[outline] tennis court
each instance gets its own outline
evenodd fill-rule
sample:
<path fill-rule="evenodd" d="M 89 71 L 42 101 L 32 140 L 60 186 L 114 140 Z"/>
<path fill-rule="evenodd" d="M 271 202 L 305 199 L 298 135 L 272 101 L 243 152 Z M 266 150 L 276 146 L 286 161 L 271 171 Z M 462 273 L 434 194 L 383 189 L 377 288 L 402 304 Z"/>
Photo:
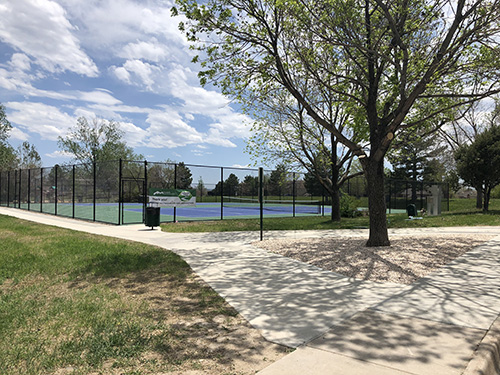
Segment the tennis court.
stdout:
<path fill-rule="evenodd" d="M 68 217 L 112 223 L 118 221 L 124 224 L 142 223 L 145 205 L 141 203 L 122 203 L 121 206 L 117 203 L 91 203 L 69 203 L 43 204 L 41 208 L 39 203 L 31 203 L 30 205 L 23 203 L 19 208 L 28 210 Z M 180 207 L 176 208 L 160 207 L 160 218 L 161 222 L 204 220 L 216 220 L 236 218 L 260 218 L 260 204 L 255 200 L 241 200 L 236 202 L 231 198 L 224 202 L 197 203 L 195 207 Z M 319 201 L 298 201 L 294 203 L 290 201 L 267 201 L 263 206 L 263 213 L 265 217 L 283 217 L 330 214 L 331 208 L 321 206 Z"/>
<path fill-rule="evenodd" d="M 180 221 L 207 220 L 215 220 L 235 218 L 256 218 L 260 217 L 260 204 L 255 200 L 239 198 L 241 199 L 228 199 L 224 202 L 197 203 L 195 207 L 160 208 L 160 218 L 161 222 Z M 328 207 L 323 208 L 318 201 L 312 201 L 294 202 L 290 201 L 266 201 L 263 205 L 263 215 L 266 217 L 283 217 L 330 214 L 332 209 Z M 143 205 L 137 204 L 125 204 L 123 208 L 123 222 L 128 223 L 132 221 L 137 222 L 142 222 L 143 209 Z"/>

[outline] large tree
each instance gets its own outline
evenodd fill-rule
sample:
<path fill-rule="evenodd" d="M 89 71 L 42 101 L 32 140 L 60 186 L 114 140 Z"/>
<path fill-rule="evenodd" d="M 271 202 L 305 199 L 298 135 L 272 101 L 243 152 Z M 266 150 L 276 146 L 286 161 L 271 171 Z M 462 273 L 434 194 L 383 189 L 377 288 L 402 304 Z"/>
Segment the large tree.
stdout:
<path fill-rule="evenodd" d="M 275 88 L 285 88 L 305 109 L 308 115 L 331 133 L 360 160 L 369 186 L 370 233 L 367 246 L 389 245 L 384 188 L 384 158 L 394 138 L 405 132 L 429 123 L 432 118 L 450 116 L 453 108 L 498 93 L 500 71 L 499 46 L 500 0 L 464 0 L 448 1 L 397 0 L 390 2 L 379 0 L 259 0 L 209 0 L 200 5 L 194 0 L 177 0 L 178 8 L 189 20 L 181 26 L 195 47 L 203 52 L 201 83 L 213 83 L 220 86 L 223 93 L 248 104 L 253 98 L 272 95 Z M 368 141 L 367 148 L 344 134 L 322 113 L 317 100 L 317 91 L 333 92 L 353 116 L 353 134 Z"/>
<path fill-rule="evenodd" d="M 500 112 L 500 107 L 497 101 L 496 109 L 492 112 L 490 108 L 491 104 L 482 102 L 474 102 L 465 108 L 463 115 L 458 117 L 456 120 L 438 130 L 438 134 L 450 152 L 446 152 L 442 154 L 442 158 L 446 163 L 448 167 L 448 177 L 452 177 L 456 180 L 458 176 L 456 162 L 454 156 L 457 150 L 464 145 L 472 144 L 477 136 L 495 122 Z M 481 209 L 483 205 L 483 198 L 482 194 L 483 190 L 481 186 L 473 186 L 476 190 L 476 208 Z"/>
<path fill-rule="evenodd" d="M 257 98 L 250 103 L 253 109 L 259 108 L 251 114 L 256 120 L 252 128 L 252 135 L 248 140 L 247 150 L 254 159 L 261 160 L 265 163 L 276 161 L 284 162 L 298 169 L 306 169 L 308 177 L 313 177 L 318 183 L 321 194 L 329 194 L 332 204 L 331 217 L 333 221 L 341 220 L 340 199 L 340 190 L 344 182 L 360 174 L 351 172 L 351 166 L 353 159 L 353 153 L 347 148 L 342 145 L 334 135 L 307 115 L 305 108 L 285 90 L 275 91 L 273 96 Z M 317 107 L 322 106 L 322 111 L 339 130 L 345 134 L 351 131 L 348 126 L 351 116 L 336 100 L 336 96 L 331 93 L 325 93 L 317 92 Z M 309 180 L 309 184 L 315 184 Z"/>
<path fill-rule="evenodd" d="M 483 203 L 482 207 L 484 212 L 488 212 L 491 192 L 494 187 L 500 184 L 500 125 L 493 125 L 478 135 L 470 145 L 463 145 L 455 152 L 455 156 L 457 164 L 457 169 L 460 176 L 467 183 L 482 190 Z"/>
<path fill-rule="evenodd" d="M 58 138 L 59 147 L 63 150 L 73 155 L 75 161 L 82 163 L 90 163 L 123 159 L 126 160 L 138 160 L 143 158 L 142 155 L 136 155 L 131 147 L 128 146 L 123 139 L 124 133 L 119 127 L 119 124 L 113 121 L 109 121 L 95 118 L 89 122 L 85 117 L 79 117 L 76 126 L 72 128 L 66 136 Z"/>
<path fill-rule="evenodd" d="M 444 168 L 438 158 L 446 147 L 440 143 L 440 140 L 436 133 L 425 135 L 420 135 L 416 133 L 407 133 L 394 142 L 388 155 L 388 159 L 392 166 L 391 178 L 398 180 L 412 181 L 411 188 L 411 200 L 414 204 L 417 200 L 417 186 L 416 182 L 443 182 Z"/>

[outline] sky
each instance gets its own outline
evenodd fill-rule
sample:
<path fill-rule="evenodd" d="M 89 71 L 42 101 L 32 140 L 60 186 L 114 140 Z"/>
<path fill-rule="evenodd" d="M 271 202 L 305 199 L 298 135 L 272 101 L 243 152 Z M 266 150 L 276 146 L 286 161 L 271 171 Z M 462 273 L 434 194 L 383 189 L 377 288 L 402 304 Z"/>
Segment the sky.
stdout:
<path fill-rule="evenodd" d="M 57 143 L 58 136 L 65 136 L 82 115 L 88 119 L 99 118 L 119 122 L 127 144 L 150 161 L 170 161 L 219 166 L 245 166 L 252 162 L 244 150 L 249 133 L 251 119 L 238 112 L 237 107 L 214 88 L 200 86 L 197 74 L 199 67 L 191 61 L 195 54 L 178 28 L 181 17 L 171 17 L 172 0 L 0 0 L 0 101 L 6 108 L 7 117 L 13 126 L 9 141 L 15 148 L 24 141 L 34 144 L 42 158 L 43 167 L 71 162 L 71 157 L 60 150 Z"/>

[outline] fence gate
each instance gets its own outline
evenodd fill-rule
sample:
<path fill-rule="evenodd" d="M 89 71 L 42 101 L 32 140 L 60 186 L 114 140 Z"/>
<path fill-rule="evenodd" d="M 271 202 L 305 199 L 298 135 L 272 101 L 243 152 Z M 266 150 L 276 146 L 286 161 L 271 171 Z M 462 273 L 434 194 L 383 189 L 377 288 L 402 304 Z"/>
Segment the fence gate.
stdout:
<path fill-rule="evenodd" d="M 121 195 L 120 200 L 121 206 L 122 224 L 139 224 L 144 222 L 144 214 L 147 196 L 146 195 L 146 180 L 142 178 L 126 178 L 121 180 Z"/>

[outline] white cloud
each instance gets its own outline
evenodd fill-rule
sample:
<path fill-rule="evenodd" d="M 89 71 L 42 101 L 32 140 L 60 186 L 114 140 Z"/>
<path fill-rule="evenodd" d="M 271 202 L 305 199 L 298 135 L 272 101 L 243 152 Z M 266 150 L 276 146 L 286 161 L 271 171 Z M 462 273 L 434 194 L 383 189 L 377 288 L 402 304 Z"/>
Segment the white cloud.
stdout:
<path fill-rule="evenodd" d="M 72 33 L 74 28 L 66 17 L 64 9 L 56 2 L 49 0 L 18 0 L 9 2 L 0 9 L 0 39 L 9 44 L 17 50 L 32 57 L 33 62 L 50 72 L 58 72 L 69 71 L 91 77 L 98 76 L 98 70 L 95 64 L 81 48 L 77 39 Z"/>
<path fill-rule="evenodd" d="M 110 68 L 116 77 L 126 83 L 134 83 L 138 86 L 142 86 L 150 91 L 154 91 L 153 87 L 156 81 L 155 75 L 156 77 L 161 73 L 161 69 L 154 65 L 144 62 L 140 60 L 129 60 L 121 67 L 114 67 L 114 66 Z"/>
<path fill-rule="evenodd" d="M 25 132 L 24 132 L 20 129 L 16 127 L 13 127 L 9 133 L 10 139 L 22 141 L 26 141 L 29 139 L 29 135 Z"/>
<path fill-rule="evenodd" d="M 46 104 L 30 102 L 8 102 L 4 104 L 9 111 L 8 115 L 9 121 L 16 127 L 18 127 L 21 131 L 39 135 L 42 140 L 57 140 L 58 136 L 64 135 L 67 131 L 75 122 L 75 118 L 67 114 L 62 112 L 57 108 Z"/>
<path fill-rule="evenodd" d="M 129 60 L 139 59 L 157 63 L 163 60 L 167 57 L 167 49 L 165 44 L 160 44 L 156 38 L 152 38 L 149 42 L 141 41 L 134 43 L 129 43 L 124 47 L 122 52 L 118 54 L 118 56 Z"/>
<path fill-rule="evenodd" d="M 26 55 L 22 53 L 14 53 L 11 58 L 11 60 L 9 64 L 12 68 L 12 70 L 25 71 L 29 71 L 31 67 L 31 62 L 30 58 Z"/>
<path fill-rule="evenodd" d="M 140 44 L 142 41 L 158 39 L 161 44 L 168 45 L 168 48 L 184 48 L 188 45 L 186 39 L 178 29 L 178 25 L 182 17 L 171 18 L 172 1 L 145 1 L 123 0 L 58 0 L 65 8 L 71 20 L 79 26 L 80 30 L 78 34 L 82 43 L 89 48 L 109 52 L 110 48 L 119 53 L 123 53 L 123 46 L 132 43 Z"/>
<path fill-rule="evenodd" d="M 203 143 L 204 139 L 203 134 L 183 121 L 180 115 L 174 110 L 172 111 L 161 111 L 152 112 L 148 117 L 147 121 L 150 125 L 148 131 L 150 135 L 149 142 L 149 146 L 160 148 L 164 147 L 169 148 L 173 148 L 195 143 Z"/>
<path fill-rule="evenodd" d="M 77 99 L 88 102 L 101 104 L 108 105 L 117 105 L 123 103 L 117 99 L 108 92 L 100 90 L 95 90 L 90 92 L 79 92 L 75 95 L 75 99 Z"/>
<path fill-rule="evenodd" d="M 145 141 L 149 134 L 148 131 L 141 128 L 130 122 L 119 122 L 120 129 L 124 131 L 124 139 L 127 144 L 131 147 L 147 146 L 147 143 Z"/>
<path fill-rule="evenodd" d="M 121 81 L 126 82 L 124 83 L 130 84 L 131 82 L 131 76 L 129 72 L 124 67 L 120 67 L 112 66 L 111 68 L 110 66 L 110 71 Z"/>
<path fill-rule="evenodd" d="M 50 158 L 66 158 L 70 159 L 74 157 L 74 155 L 68 152 L 58 150 L 51 153 L 45 153 L 44 155 Z"/>

